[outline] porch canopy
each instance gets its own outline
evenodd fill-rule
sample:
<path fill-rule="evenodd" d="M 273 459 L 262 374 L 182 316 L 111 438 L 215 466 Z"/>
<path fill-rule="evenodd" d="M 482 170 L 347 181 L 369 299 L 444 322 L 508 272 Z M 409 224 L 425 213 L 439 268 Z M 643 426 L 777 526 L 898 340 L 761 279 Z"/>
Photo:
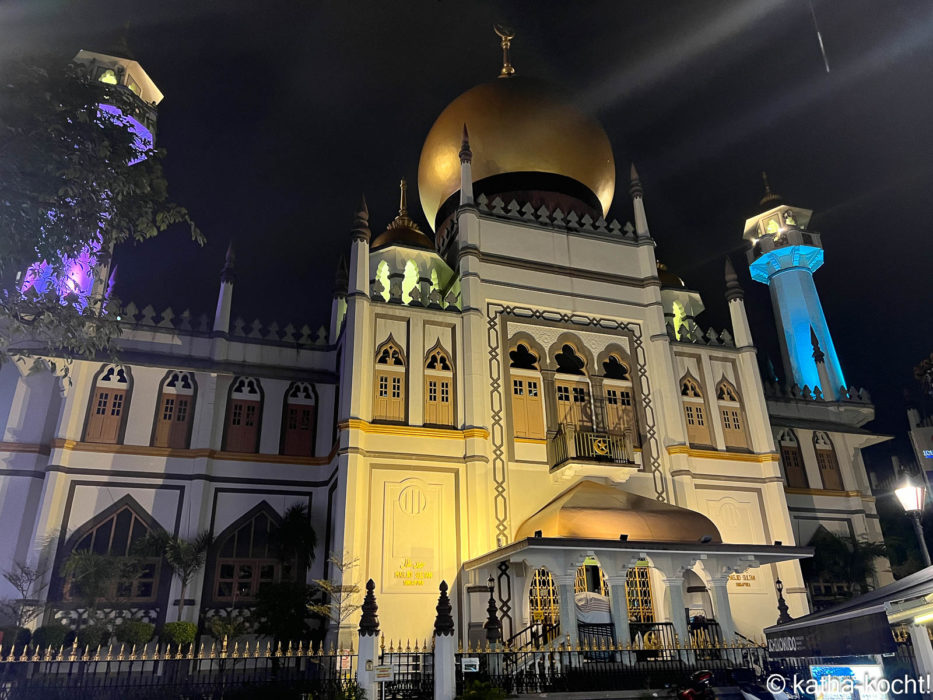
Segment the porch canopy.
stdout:
<path fill-rule="evenodd" d="M 531 516 L 517 529 L 515 542 L 469 561 L 463 565 L 466 579 L 477 585 L 488 576 L 510 569 L 528 571 L 543 569 L 549 571 L 559 589 L 561 631 L 573 639 L 578 638 L 574 582 L 578 567 L 591 558 L 598 562 L 609 587 L 612 620 L 618 640 L 629 639 L 629 620 L 625 587 L 629 569 L 646 560 L 661 573 L 670 600 L 671 620 L 680 639 L 687 640 L 687 621 L 680 611 L 684 610 L 684 574 L 699 563 L 708 577 L 711 597 L 717 621 L 726 640 L 732 640 L 735 633 L 727 591 L 729 576 L 762 565 L 812 556 L 812 548 L 780 545 L 724 544 L 715 524 L 703 514 L 622 490 L 608 484 L 584 480 L 560 494 Z"/>

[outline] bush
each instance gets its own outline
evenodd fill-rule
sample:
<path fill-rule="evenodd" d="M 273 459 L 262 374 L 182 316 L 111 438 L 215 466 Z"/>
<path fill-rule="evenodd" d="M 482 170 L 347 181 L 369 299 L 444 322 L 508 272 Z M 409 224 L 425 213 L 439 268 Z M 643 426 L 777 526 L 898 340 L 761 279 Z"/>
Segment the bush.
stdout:
<path fill-rule="evenodd" d="M 364 689 L 359 685 L 355 679 L 348 681 L 341 687 L 337 691 L 336 696 L 336 700 L 366 700 L 366 694 Z"/>
<path fill-rule="evenodd" d="M 12 626 L 8 627 L 0 628 L 0 632 L 2 632 L 2 646 L 9 649 L 11 646 L 17 650 L 21 650 L 22 648 L 30 643 L 32 634 L 30 629 Z"/>
<path fill-rule="evenodd" d="M 154 634 L 155 628 L 152 624 L 138 620 L 124 620 L 121 624 L 116 627 L 115 636 L 118 642 L 131 646 L 134 645 L 142 646 L 149 642 L 152 638 Z"/>
<path fill-rule="evenodd" d="M 189 622 L 171 622 L 163 624 L 160 634 L 160 640 L 164 643 L 175 645 L 186 645 L 194 642 L 197 632 L 197 625 Z"/>
<path fill-rule="evenodd" d="M 54 649 L 58 649 L 63 646 L 69 630 L 61 624 L 55 623 L 37 628 L 32 635 L 32 642 L 38 649 L 44 649 L 51 646 Z"/>
<path fill-rule="evenodd" d="M 463 695 L 461 696 L 462 700 L 505 700 L 507 694 L 504 690 L 494 687 L 489 682 L 473 681 L 469 681 L 466 686 Z"/>
<path fill-rule="evenodd" d="M 111 633 L 108 628 L 101 625 L 91 625 L 80 629 L 77 633 L 77 638 L 79 650 L 89 649 L 93 651 L 100 647 L 107 646 L 110 640 Z"/>

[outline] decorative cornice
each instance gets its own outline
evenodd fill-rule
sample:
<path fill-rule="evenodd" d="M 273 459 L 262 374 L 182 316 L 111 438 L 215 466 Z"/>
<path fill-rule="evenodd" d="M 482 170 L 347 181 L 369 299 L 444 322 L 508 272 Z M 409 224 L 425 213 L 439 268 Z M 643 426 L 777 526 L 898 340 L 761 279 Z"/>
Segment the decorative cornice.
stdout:
<path fill-rule="evenodd" d="M 816 496 L 839 497 L 851 497 L 874 501 L 874 497 L 866 497 L 860 491 L 854 490 L 847 491 L 809 488 L 785 487 L 785 493 L 791 495 L 805 495 Z"/>
<path fill-rule="evenodd" d="M 775 462 L 779 461 L 779 455 L 776 453 L 767 453 L 757 454 L 741 453 L 712 450 L 697 449 L 684 445 L 676 445 L 667 447 L 667 454 L 674 455 L 684 454 L 691 457 L 732 461 L 753 462 L 762 463 Z"/>
<path fill-rule="evenodd" d="M 49 455 L 51 450 L 49 445 L 29 443 L 21 443 L 0 441 L 0 452 L 17 453 L 28 453 Z"/>
<path fill-rule="evenodd" d="M 421 426 L 415 426 L 395 424 L 372 423 L 359 419 L 350 419 L 340 423 L 337 427 L 341 430 L 357 430 L 365 433 L 414 437 L 421 437 L 463 440 L 473 438 L 488 439 L 489 431 L 483 428 L 470 428 L 461 430 L 453 428 L 429 428 Z"/>
<path fill-rule="evenodd" d="M 207 448 L 185 449 L 134 445 L 95 443 L 56 438 L 51 443 L 52 448 L 75 452 L 89 452 L 94 453 L 193 459 L 204 458 L 225 461 L 238 461 L 302 465 L 325 465 L 331 462 L 334 451 L 328 457 L 304 457 L 285 455 L 220 451 Z"/>

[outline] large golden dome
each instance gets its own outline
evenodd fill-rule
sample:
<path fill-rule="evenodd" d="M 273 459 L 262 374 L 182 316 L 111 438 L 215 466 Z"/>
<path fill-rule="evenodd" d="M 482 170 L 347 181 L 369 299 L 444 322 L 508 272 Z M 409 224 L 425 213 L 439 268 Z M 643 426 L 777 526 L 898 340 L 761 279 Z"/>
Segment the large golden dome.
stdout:
<path fill-rule="evenodd" d="M 419 192 L 424 213 L 430 225 L 436 227 L 438 213 L 447 200 L 460 189 L 460 165 L 458 156 L 461 146 L 463 124 L 467 126 L 472 154 L 472 175 L 474 183 L 501 174 L 542 173 L 564 177 L 584 186 L 605 215 L 613 198 L 615 182 L 615 164 L 609 140 L 601 126 L 574 106 L 551 86 L 536 80 L 522 77 L 509 77 L 479 85 L 460 95 L 440 115 L 429 132 L 421 154 L 418 177 Z"/>

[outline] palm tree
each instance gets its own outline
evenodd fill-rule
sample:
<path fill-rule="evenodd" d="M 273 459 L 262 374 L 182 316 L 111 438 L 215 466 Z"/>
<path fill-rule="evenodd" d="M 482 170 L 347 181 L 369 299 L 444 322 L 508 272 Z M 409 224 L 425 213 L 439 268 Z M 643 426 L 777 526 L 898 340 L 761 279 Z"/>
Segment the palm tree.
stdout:
<path fill-rule="evenodd" d="M 85 605 L 88 622 L 94 625 L 97 606 L 100 600 L 111 597 L 114 592 L 114 587 L 122 572 L 122 563 L 114 557 L 100 554 L 87 549 L 72 551 L 64 565 L 64 572 L 74 587 L 73 594 L 80 598 Z M 80 628 L 81 619 L 79 615 L 77 626 Z"/>
<path fill-rule="evenodd" d="M 200 569 L 204 566 L 207 553 L 213 541 L 212 534 L 208 531 L 203 531 L 192 540 L 185 540 L 164 532 L 152 533 L 142 541 L 137 551 L 141 556 L 150 555 L 163 557 L 180 581 L 181 585 L 178 615 L 178 621 L 182 620 L 185 603 L 186 592 L 189 584 Z"/>
<path fill-rule="evenodd" d="M 314 559 L 314 551 L 316 547 L 316 534 L 311 524 L 307 503 L 295 503 L 286 510 L 280 525 L 272 535 L 272 541 L 276 551 L 277 558 L 283 563 L 283 568 L 293 563 L 297 567 L 296 576 L 300 576 L 310 567 Z"/>
<path fill-rule="evenodd" d="M 804 568 L 815 577 L 828 582 L 848 582 L 854 595 L 872 589 L 875 569 L 875 560 L 886 555 L 886 548 L 883 543 L 843 536 L 833 533 L 821 526 L 808 543 L 815 548 L 813 558 L 803 563 Z"/>

